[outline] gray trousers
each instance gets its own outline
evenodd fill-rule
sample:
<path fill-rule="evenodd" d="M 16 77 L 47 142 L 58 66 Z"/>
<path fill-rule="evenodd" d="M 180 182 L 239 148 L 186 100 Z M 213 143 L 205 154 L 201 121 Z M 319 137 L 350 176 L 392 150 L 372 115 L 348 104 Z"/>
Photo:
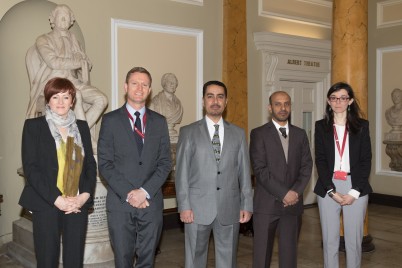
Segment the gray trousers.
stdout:
<path fill-rule="evenodd" d="M 185 224 L 185 268 L 207 268 L 207 260 L 208 248 L 211 231 L 213 232 L 215 251 L 215 268 L 236 268 L 237 249 L 240 223 L 236 223 L 232 225 L 221 225 L 216 218 L 210 225 L 204 225 L 193 223 L 189 224 Z"/>
<path fill-rule="evenodd" d="M 160 239 L 163 225 L 163 215 L 161 210 L 136 209 L 131 212 L 119 211 L 107 211 L 108 224 L 112 247 L 114 251 L 115 263 L 115 268 L 132 268 L 135 260 L 135 268 L 153 268 L 154 266 L 155 251 Z"/>
<path fill-rule="evenodd" d="M 362 251 L 361 247 L 363 236 L 363 230 L 364 220 L 367 208 L 368 200 L 368 195 L 363 196 L 354 201 L 352 205 L 342 206 L 327 195 L 323 199 L 318 195 L 318 203 L 320 215 L 323 241 L 324 265 L 325 268 L 339 268 L 339 258 L 338 254 L 339 250 L 340 230 L 340 212 L 342 211 L 343 215 L 344 233 L 346 256 L 346 268 L 356 268 L 361 267 L 361 257 Z M 346 181 L 332 179 L 336 187 L 336 191 L 342 194 L 347 194 L 351 188 L 351 177 L 348 175 Z"/>

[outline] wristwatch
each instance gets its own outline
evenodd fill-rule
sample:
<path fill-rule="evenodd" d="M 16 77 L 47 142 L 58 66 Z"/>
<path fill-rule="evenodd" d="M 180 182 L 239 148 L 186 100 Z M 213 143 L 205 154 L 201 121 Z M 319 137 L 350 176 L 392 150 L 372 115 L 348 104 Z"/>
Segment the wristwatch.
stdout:
<path fill-rule="evenodd" d="M 329 197 L 333 198 L 333 197 L 336 192 L 333 190 L 329 192 L 328 193 Z"/>

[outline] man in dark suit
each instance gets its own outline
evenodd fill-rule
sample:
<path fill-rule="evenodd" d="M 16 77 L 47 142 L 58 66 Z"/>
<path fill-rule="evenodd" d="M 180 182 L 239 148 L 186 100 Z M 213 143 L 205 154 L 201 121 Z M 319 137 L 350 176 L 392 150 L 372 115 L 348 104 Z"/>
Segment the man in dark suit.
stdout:
<path fill-rule="evenodd" d="M 291 112 L 291 100 L 289 95 L 282 91 L 277 91 L 270 96 L 268 108 L 273 120 L 251 131 L 250 146 L 250 154 L 252 166 L 256 177 L 256 184 L 254 196 L 254 215 L 253 219 L 254 239 L 253 268 L 265 268 L 270 266 L 276 230 L 278 230 L 279 240 L 279 267 L 289 268 L 297 267 L 297 242 L 301 224 L 301 215 L 303 211 L 303 192 L 310 179 L 312 170 L 312 159 L 308 139 L 304 130 L 290 124 L 288 120 Z"/>
<path fill-rule="evenodd" d="M 171 169 L 170 146 L 167 124 L 163 116 L 145 107 L 146 100 L 150 93 L 152 79 L 150 73 L 142 67 L 135 67 L 128 72 L 124 87 L 127 101 L 121 108 L 106 114 L 103 118 L 98 143 L 99 172 L 108 184 L 107 207 L 108 223 L 112 246 L 114 250 L 116 267 L 125 268 L 132 267 L 136 256 L 136 267 L 153 267 L 155 251 L 161 235 L 163 215 L 163 197 L 161 189 Z"/>
<path fill-rule="evenodd" d="M 203 88 L 203 103 L 206 113 L 205 118 L 181 128 L 177 147 L 176 184 L 177 201 L 181 219 L 185 224 L 185 268 L 205 268 L 207 263 L 208 244 L 212 230 L 215 244 L 215 251 L 216 267 L 235 268 L 239 230 L 239 225 L 250 220 L 252 213 L 252 194 L 249 158 L 247 151 L 247 143 L 244 130 L 222 119 L 222 115 L 227 103 L 227 90 L 225 85 L 218 81 L 208 81 Z"/>

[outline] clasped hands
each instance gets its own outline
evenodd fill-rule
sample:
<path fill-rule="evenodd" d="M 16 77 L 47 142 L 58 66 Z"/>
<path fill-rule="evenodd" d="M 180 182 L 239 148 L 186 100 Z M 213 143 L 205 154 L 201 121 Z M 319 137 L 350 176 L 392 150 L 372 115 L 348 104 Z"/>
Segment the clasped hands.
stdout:
<path fill-rule="evenodd" d="M 148 207 L 150 205 L 147 199 L 146 198 L 146 193 L 144 190 L 140 189 L 134 189 L 136 190 L 131 190 L 127 195 L 126 201 L 132 206 L 140 209 Z"/>
<path fill-rule="evenodd" d="M 65 212 L 65 214 L 77 213 L 81 212 L 81 208 L 86 202 L 90 196 L 89 193 L 84 192 L 74 197 L 70 197 L 58 196 L 54 204 L 58 209 Z"/>
<path fill-rule="evenodd" d="M 352 196 L 348 194 L 343 195 L 337 192 L 333 194 L 332 199 L 336 202 L 343 206 L 346 205 L 352 205 L 355 200 L 356 199 Z"/>
<path fill-rule="evenodd" d="M 294 190 L 289 190 L 285 196 L 282 201 L 284 206 L 284 207 L 291 206 L 292 206 L 298 203 L 299 199 L 297 198 L 299 197 L 297 192 L 293 191 Z"/>

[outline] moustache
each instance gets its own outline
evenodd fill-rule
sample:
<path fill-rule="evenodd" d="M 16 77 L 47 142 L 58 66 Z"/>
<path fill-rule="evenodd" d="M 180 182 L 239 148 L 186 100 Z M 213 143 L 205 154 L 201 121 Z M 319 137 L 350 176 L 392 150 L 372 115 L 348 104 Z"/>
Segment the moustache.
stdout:
<path fill-rule="evenodd" d="M 212 105 L 209 107 L 214 108 L 221 108 L 221 106 L 217 104 L 213 104 L 215 105 Z"/>

